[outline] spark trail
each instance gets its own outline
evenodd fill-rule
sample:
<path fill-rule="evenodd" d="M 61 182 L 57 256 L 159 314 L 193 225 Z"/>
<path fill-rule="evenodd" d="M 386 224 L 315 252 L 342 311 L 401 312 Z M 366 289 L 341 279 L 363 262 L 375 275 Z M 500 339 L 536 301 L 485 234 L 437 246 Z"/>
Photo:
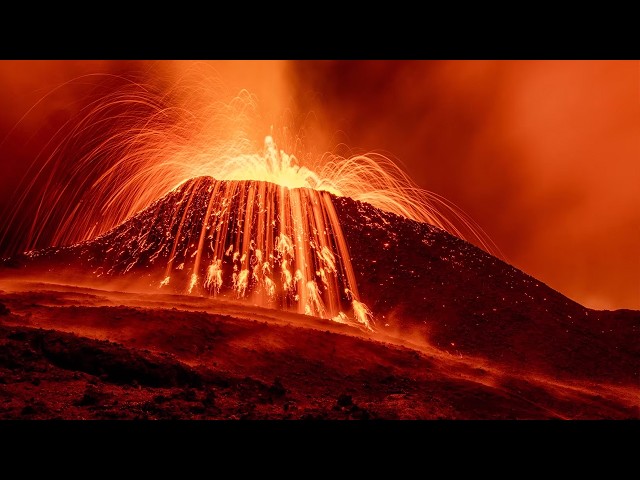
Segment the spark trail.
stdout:
<path fill-rule="evenodd" d="M 122 87 L 91 103 L 51 140 L 12 208 L 4 214 L 3 241 L 10 233 L 21 242 L 11 245 L 16 252 L 47 246 L 71 245 L 99 238 L 124 224 L 146 209 L 156 208 L 158 199 L 171 194 L 177 207 L 159 220 L 165 236 L 160 244 L 149 241 L 149 231 L 158 226 L 158 219 L 151 219 L 140 237 L 120 239 L 129 254 L 155 246 L 148 259 L 156 265 L 165 261 L 157 287 L 212 297 L 230 295 L 275 308 L 288 309 L 345 323 L 354 323 L 365 329 L 373 329 L 373 314 L 361 301 L 349 253 L 350 246 L 346 244 L 330 194 L 352 198 L 407 218 L 434 225 L 491 251 L 497 250 L 481 228 L 454 205 L 435 194 L 419 188 L 395 163 L 382 155 L 372 154 L 344 157 L 331 153 L 303 161 L 279 148 L 271 136 L 265 137 L 263 152 L 254 154 L 245 129 L 256 99 L 245 91 L 229 103 L 201 101 L 201 85 L 191 91 L 182 84 L 161 92 L 126 78 Z M 128 266 L 119 274 L 127 274 L 142 258 L 127 257 Z M 39 198 L 36 208 L 26 215 L 29 198 Z M 114 274 L 107 264 L 101 274 Z"/>
<path fill-rule="evenodd" d="M 149 214 L 140 219 L 139 232 L 154 232 L 154 240 L 134 236 L 126 229 L 121 234 L 122 238 L 135 238 L 135 243 L 126 254 L 126 271 L 140 262 L 156 265 L 166 262 L 158 287 L 177 292 L 250 301 L 257 305 L 296 312 L 358 326 L 366 330 L 373 330 L 373 314 L 361 303 L 347 245 L 329 193 L 306 188 L 290 188 L 268 182 L 245 180 L 218 181 L 210 177 L 200 177 L 184 183 L 161 202 L 150 206 Z M 118 260 L 106 259 L 106 265 L 123 265 L 123 256 Z M 176 208 L 170 213 L 165 210 L 168 204 Z"/>

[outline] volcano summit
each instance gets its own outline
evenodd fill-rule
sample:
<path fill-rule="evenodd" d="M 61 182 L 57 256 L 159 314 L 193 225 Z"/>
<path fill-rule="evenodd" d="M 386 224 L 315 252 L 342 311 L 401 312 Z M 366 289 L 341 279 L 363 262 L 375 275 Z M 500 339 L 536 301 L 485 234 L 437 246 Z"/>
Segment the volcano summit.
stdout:
<path fill-rule="evenodd" d="M 97 287 L 109 291 L 141 291 L 149 307 L 136 314 L 115 306 L 112 294 L 92 292 L 85 310 L 62 318 L 60 287 L 39 284 L 46 311 L 34 317 L 28 306 L 34 303 L 18 288 L 1 298 L 12 313 L 4 317 L 6 324 L 38 326 L 114 341 L 135 352 L 144 345 L 156 352 L 168 352 L 191 365 L 225 364 L 224 375 L 255 376 L 265 381 L 275 374 L 293 386 L 288 395 L 314 415 L 333 419 L 331 401 L 344 384 L 367 405 L 367 415 L 390 418 L 510 418 L 515 410 L 517 418 L 638 418 L 638 400 L 640 315 L 633 311 L 597 311 L 585 308 L 483 250 L 432 225 L 407 219 L 360 201 L 308 188 L 289 188 L 267 182 L 199 177 L 184 183 L 125 222 L 93 240 L 26 253 L 2 262 L 2 277 Z M 239 337 L 225 330 L 228 321 L 219 316 L 229 304 L 238 304 L 233 318 L 266 318 L 280 325 L 267 330 L 250 327 Z M 183 315 L 167 314 L 156 308 L 153 296 L 187 311 Z M 188 320 L 199 306 L 218 313 L 213 317 Z M 248 418 L 282 418 L 267 407 L 263 413 Z M 202 418 L 227 418 L 231 413 L 212 413 L 205 409 Z M 329 343 L 317 337 L 322 331 L 339 333 Z M 139 309 L 142 300 L 129 297 L 125 304 Z M 388 348 L 400 355 L 392 362 L 383 354 Z M 103 367 L 96 366 L 82 371 L 93 376 Z M 256 353 L 258 360 L 247 357 L 245 350 Z M 288 351 L 286 359 L 278 356 L 283 347 Z M 413 351 L 419 360 L 407 360 Z M 315 398 L 312 405 L 300 399 Z M 449 402 L 453 410 L 437 402 Z M 193 334 L 176 333 L 185 328 Z"/>

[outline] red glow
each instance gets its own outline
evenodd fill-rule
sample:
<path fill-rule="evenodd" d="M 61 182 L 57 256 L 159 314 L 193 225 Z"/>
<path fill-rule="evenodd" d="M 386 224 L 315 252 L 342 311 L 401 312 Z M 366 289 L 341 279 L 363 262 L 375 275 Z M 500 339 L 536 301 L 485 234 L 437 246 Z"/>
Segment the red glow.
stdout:
<path fill-rule="evenodd" d="M 513 264 L 583 304 L 603 308 L 639 308 L 640 218 L 638 203 L 640 136 L 639 62 L 505 62 L 210 62 L 221 75 L 221 89 L 234 94 L 244 87 L 256 95 L 262 113 L 255 134 L 263 135 L 269 124 L 283 125 L 282 112 L 288 107 L 294 122 L 291 130 L 303 133 L 307 143 L 317 151 L 332 149 L 339 140 L 358 151 L 381 150 L 402 161 L 411 177 L 421 186 L 454 201 L 482 226 Z M 26 167 L 59 127 L 81 109 L 94 85 L 77 85 L 59 90 L 18 122 L 37 101 L 57 86 L 81 75 L 99 72 L 121 75 L 134 72 L 159 87 L 194 69 L 188 62 L 46 62 L 1 62 L 0 67 L 0 99 L 3 105 L 0 128 L 3 175 L 0 181 L 0 202 L 5 207 Z"/>
<path fill-rule="evenodd" d="M 442 195 L 460 206 L 490 234 L 511 263 L 577 301 L 594 308 L 640 308 L 640 189 L 640 63 L 636 61 L 418 61 L 414 62 L 305 62 L 293 65 L 295 83 L 303 94 L 301 108 L 314 111 L 318 134 L 312 141 L 332 145 L 337 138 L 356 148 L 384 150 L 400 158 L 417 184 Z"/>

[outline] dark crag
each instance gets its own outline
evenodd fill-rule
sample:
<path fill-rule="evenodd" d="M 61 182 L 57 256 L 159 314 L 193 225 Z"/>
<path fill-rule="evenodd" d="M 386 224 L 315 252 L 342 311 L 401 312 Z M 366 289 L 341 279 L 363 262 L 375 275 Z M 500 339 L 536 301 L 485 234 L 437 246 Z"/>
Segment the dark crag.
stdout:
<path fill-rule="evenodd" d="M 481 357 L 515 369 L 567 378 L 586 379 L 624 384 L 637 384 L 640 370 L 640 314 L 635 311 L 597 311 L 585 308 L 523 272 L 467 242 L 453 236 L 436 227 L 406 219 L 349 198 L 331 196 L 348 247 L 362 301 L 373 311 L 378 330 L 424 341 L 453 355 Z M 163 278 L 177 232 L 175 218 L 184 217 L 184 225 L 174 253 L 174 265 L 184 262 L 184 270 L 174 270 L 171 285 L 175 292 L 184 293 L 191 273 L 195 240 L 199 234 L 207 206 L 207 191 L 215 181 L 206 178 L 190 202 L 180 201 L 177 192 L 172 192 L 132 218 L 99 238 L 73 246 L 47 249 L 5 261 L 4 268 L 23 273 L 45 271 L 50 274 L 98 277 L 106 282 L 112 279 L 125 279 L 157 288 Z M 242 228 L 243 217 L 232 215 L 233 228 Z M 231 276 L 231 265 L 226 265 L 226 279 Z"/>

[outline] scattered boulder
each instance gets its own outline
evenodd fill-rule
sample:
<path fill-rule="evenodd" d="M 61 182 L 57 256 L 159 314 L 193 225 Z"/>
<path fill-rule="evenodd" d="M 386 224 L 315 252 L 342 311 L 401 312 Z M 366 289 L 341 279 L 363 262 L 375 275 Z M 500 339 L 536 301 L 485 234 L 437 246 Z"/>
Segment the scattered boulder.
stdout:
<path fill-rule="evenodd" d="M 286 394 L 286 390 L 281 381 L 280 378 L 275 378 L 274 382 L 273 383 L 269 388 L 269 393 L 275 397 L 281 397 L 285 395 Z"/>
<path fill-rule="evenodd" d="M 94 385 L 88 384 L 82 397 L 78 401 L 73 403 L 77 406 L 96 406 L 101 405 L 105 403 L 109 396 L 105 392 Z"/>
<path fill-rule="evenodd" d="M 32 415 L 36 413 L 36 409 L 32 406 L 30 405 L 26 405 L 28 406 L 23 407 L 21 411 L 21 415 L 25 416 Z"/>

